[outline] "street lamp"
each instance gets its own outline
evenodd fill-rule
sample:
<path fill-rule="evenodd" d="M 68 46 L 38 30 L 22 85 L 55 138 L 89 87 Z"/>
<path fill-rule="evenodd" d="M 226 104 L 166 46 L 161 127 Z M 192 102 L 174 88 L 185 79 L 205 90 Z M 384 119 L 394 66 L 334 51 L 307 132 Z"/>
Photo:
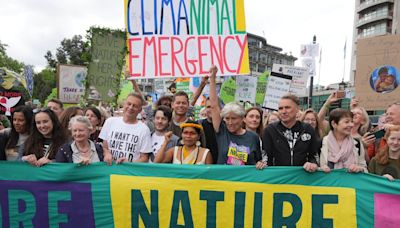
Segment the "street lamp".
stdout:
<path fill-rule="evenodd" d="M 312 104 L 313 88 L 313 74 L 311 74 L 310 79 L 310 87 L 309 92 L 308 107 L 311 108 L 312 108 Z M 313 40 L 312 44 L 314 44 L 315 46 L 316 42 L 316 35 L 313 36 Z M 315 63 L 315 60 L 313 56 L 313 60 Z"/>

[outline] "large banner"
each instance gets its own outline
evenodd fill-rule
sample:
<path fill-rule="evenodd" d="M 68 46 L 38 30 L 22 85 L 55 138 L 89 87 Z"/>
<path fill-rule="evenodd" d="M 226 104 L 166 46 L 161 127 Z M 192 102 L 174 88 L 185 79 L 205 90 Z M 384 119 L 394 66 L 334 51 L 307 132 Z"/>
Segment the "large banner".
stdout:
<path fill-rule="evenodd" d="M 400 88 L 397 87 L 400 85 L 400 58 L 399 54 L 400 46 L 400 35 L 392 35 L 390 36 L 382 36 L 357 40 L 357 56 L 355 82 L 356 96 L 359 100 L 361 106 L 368 110 L 384 110 L 391 104 L 396 101 L 399 101 L 400 93 Z"/>
<path fill-rule="evenodd" d="M 68 65 L 60 64 L 57 70 L 57 81 L 58 97 L 61 102 L 66 103 L 79 103 L 82 97 L 85 93 L 85 81 L 87 73 L 87 68 L 83 66 L 72 65 Z"/>
<path fill-rule="evenodd" d="M 207 75 L 212 64 L 218 66 L 218 75 L 240 75 L 250 73 L 249 66 L 248 49 L 245 19 L 244 0 L 212 0 L 208 1 L 192 0 L 180 0 L 138 1 L 125 0 L 125 18 L 128 36 L 129 64 L 130 73 L 132 77 L 144 77 L 148 78 L 167 77 L 190 77 Z"/>
<path fill-rule="evenodd" d="M 107 103 L 115 102 L 119 92 L 120 82 L 120 77 L 124 60 L 126 44 L 125 41 L 125 33 L 121 31 L 109 31 L 102 29 L 92 28 L 93 33 L 91 41 L 92 45 L 91 55 L 91 61 L 88 68 L 88 99 L 95 100 L 100 100 Z"/>
<path fill-rule="evenodd" d="M 98 163 L 87 166 L 71 164 L 49 164 L 41 168 L 34 167 L 24 163 L 0 162 L 0 227 L 183 227 L 346 227 L 400 227 L 400 180 L 392 182 L 384 178 L 368 174 L 351 174 L 344 170 L 336 170 L 328 174 L 321 172 L 307 173 L 300 167 L 272 167 L 259 171 L 253 166 L 243 167 L 221 166 L 214 165 L 208 166 L 175 165 L 167 164 L 127 164 L 108 166 L 103 163 Z"/>

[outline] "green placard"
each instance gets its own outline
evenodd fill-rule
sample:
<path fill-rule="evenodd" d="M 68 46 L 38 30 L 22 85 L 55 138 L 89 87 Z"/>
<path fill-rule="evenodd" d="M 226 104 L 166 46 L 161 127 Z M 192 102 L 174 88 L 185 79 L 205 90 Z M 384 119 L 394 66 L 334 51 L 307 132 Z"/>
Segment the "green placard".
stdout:
<path fill-rule="evenodd" d="M 268 81 L 268 77 L 270 73 L 271 72 L 266 71 L 258 77 L 257 87 L 256 98 L 256 104 L 259 105 L 263 105 L 265 94 L 266 88 Z"/>
<path fill-rule="evenodd" d="M 100 100 L 107 103 L 116 102 L 117 96 L 119 93 L 120 83 L 120 77 L 124 60 L 126 43 L 125 38 L 125 33 L 121 31 L 111 31 L 99 29 L 94 29 L 92 33 L 92 37 L 91 41 L 92 45 L 91 56 L 91 61 L 88 68 L 88 81 L 87 90 L 89 99 Z"/>
<path fill-rule="evenodd" d="M 236 83 L 236 81 L 232 78 L 230 78 L 224 82 L 221 86 L 220 95 L 220 97 L 225 104 L 235 101 Z"/>

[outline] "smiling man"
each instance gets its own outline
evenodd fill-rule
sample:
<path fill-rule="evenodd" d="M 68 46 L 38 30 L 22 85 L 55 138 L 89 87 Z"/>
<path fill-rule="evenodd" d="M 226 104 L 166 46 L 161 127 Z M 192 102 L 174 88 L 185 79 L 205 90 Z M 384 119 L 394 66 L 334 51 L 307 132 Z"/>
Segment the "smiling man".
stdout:
<path fill-rule="evenodd" d="M 144 101 L 142 96 L 136 93 L 132 93 L 128 95 L 123 107 L 123 117 L 112 117 L 107 119 L 100 133 L 99 138 L 103 139 L 104 161 L 110 165 L 114 159 L 115 163 L 127 162 L 147 162 L 149 157 L 149 153 L 151 153 L 151 146 L 150 129 L 142 122 L 137 120 L 137 116 L 141 112 Z"/>
<path fill-rule="evenodd" d="M 306 171 L 313 172 L 317 169 L 316 159 L 315 158 L 318 148 L 314 129 L 308 124 L 296 120 L 296 116 L 300 109 L 299 106 L 299 98 L 290 94 L 282 97 L 279 102 L 279 106 L 278 110 L 280 121 L 271 124 L 264 130 L 263 139 L 263 147 L 267 154 L 268 158 L 267 164 L 270 166 L 303 166 Z"/>

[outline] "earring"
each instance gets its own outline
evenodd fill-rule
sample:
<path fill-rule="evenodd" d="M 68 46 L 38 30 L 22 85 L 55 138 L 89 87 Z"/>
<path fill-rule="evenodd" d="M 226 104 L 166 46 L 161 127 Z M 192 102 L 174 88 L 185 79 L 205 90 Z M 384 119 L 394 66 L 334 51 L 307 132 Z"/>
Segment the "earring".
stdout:
<path fill-rule="evenodd" d="M 199 141 L 198 142 L 197 140 L 196 145 L 198 148 L 201 144 L 201 142 Z"/>
<path fill-rule="evenodd" d="M 182 145 L 184 145 L 184 140 L 182 138 L 179 143 Z"/>

